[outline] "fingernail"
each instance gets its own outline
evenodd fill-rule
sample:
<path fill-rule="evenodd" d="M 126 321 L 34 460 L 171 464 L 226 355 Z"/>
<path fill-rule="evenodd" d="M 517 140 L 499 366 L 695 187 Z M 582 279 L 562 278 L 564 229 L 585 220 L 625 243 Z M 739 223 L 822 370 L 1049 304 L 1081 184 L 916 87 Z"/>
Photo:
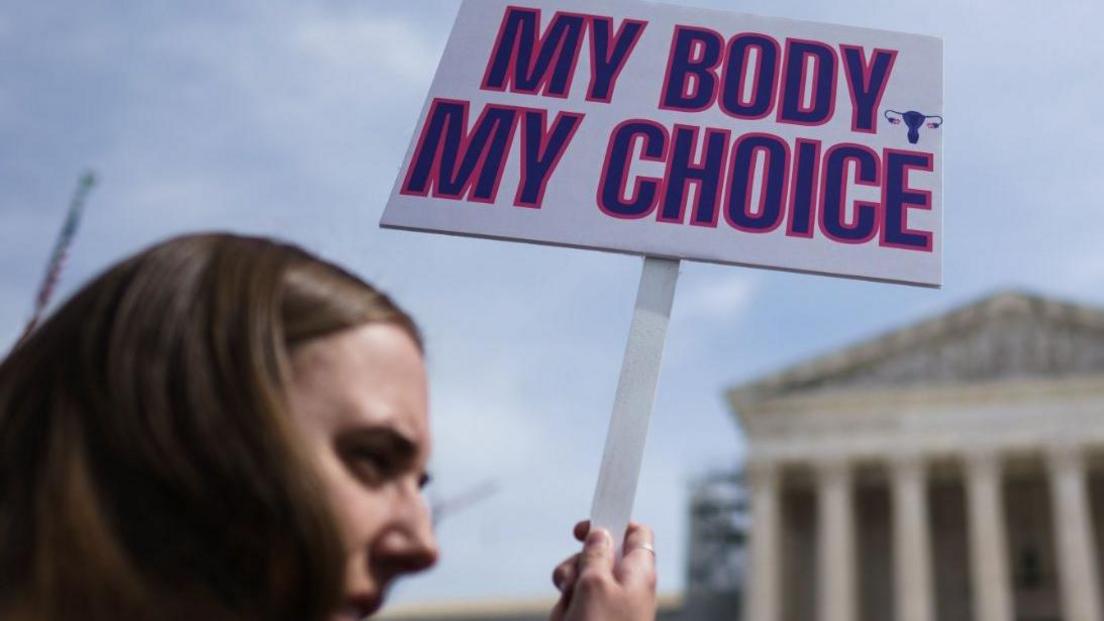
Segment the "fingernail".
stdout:
<path fill-rule="evenodd" d="M 612 538 L 607 530 L 599 528 L 591 531 L 588 535 L 586 541 L 586 546 L 589 548 L 600 546 L 607 548 L 607 549 L 612 547 Z"/>

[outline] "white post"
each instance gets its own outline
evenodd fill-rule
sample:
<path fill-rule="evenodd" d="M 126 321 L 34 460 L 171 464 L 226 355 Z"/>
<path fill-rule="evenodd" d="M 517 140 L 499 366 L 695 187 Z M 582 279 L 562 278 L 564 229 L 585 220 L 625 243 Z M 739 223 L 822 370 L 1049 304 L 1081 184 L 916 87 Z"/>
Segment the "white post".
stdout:
<path fill-rule="evenodd" d="M 926 477 L 926 465 L 920 456 L 907 455 L 893 459 L 891 463 L 894 539 L 896 620 L 901 621 L 933 621 L 934 615 L 929 520 Z"/>
<path fill-rule="evenodd" d="M 857 621 L 857 595 L 854 522 L 850 465 L 842 458 L 819 463 L 817 468 L 818 482 L 819 525 L 818 538 L 818 595 L 819 621 Z"/>
<path fill-rule="evenodd" d="M 980 449 L 967 455 L 965 473 L 970 528 L 972 579 L 975 620 L 980 621 L 1012 621 L 1012 604 L 1005 522 L 1002 498 L 1002 482 L 1000 456 L 990 449 Z"/>
<path fill-rule="evenodd" d="M 591 526 L 609 529 L 619 554 L 633 505 L 650 417 L 655 397 L 666 331 L 670 316 L 679 267 L 679 260 L 645 257 L 634 310 L 591 511 Z"/>
<path fill-rule="evenodd" d="M 1055 447 L 1047 456 L 1054 520 L 1063 618 L 1080 621 L 1101 621 L 1098 579 L 1098 569 L 1095 557 L 1095 546 L 1087 498 L 1083 456 L 1077 447 Z"/>
<path fill-rule="evenodd" d="M 752 517 L 749 546 L 750 566 L 748 596 L 744 614 L 744 621 L 777 621 L 781 618 L 779 539 L 779 531 L 781 515 L 779 504 L 779 477 L 776 464 L 765 462 L 749 464 L 747 471 L 750 494 Z"/>

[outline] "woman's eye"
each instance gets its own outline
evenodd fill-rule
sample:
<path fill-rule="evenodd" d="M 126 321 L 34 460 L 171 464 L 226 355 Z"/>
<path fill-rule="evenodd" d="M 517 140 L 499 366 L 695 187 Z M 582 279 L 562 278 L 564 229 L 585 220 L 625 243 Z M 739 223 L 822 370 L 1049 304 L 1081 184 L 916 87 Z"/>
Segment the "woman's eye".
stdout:
<path fill-rule="evenodd" d="M 356 449 L 350 451 L 347 455 L 347 460 L 354 471 L 358 475 L 373 481 L 383 478 L 387 474 L 389 467 L 389 463 L 386 457 L 373 450 L 363 449 Z"/>

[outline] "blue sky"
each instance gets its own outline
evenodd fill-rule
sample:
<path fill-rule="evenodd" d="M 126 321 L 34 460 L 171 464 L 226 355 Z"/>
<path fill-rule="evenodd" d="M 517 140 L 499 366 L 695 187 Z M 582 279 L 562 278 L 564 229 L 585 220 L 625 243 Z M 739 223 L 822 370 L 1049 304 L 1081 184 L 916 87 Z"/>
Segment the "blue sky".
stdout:
<path fill-rule="evenodd" d="M 288 238 L 349 267 L 393 293 L 423 323 L 429 345 L 438 496 L 445 498 L 493 480 L 497 494 L 441 523 L 442 562 L 433 572 L 399 585 L 396 602 L 551 596 L 550 568 L 574 549 L 568 529 L 589 507 L 635 293 L 640 259 L 618 255 L 381 230 L 376 227 L 459 3 L 452 0 L 399 2 L 315 2 L 4 2 L 0 9 L 0 347 L 6 348 L 20 332 L 75 179 L 89 165 L 101 174 L 61 286 L 62 296 L 114 261 L 168 235 L 200 229 L 226 229 Z M 637 518 L 656 526 L 662 591 L 682 586 L 686 483 L 699 472 L 738 463 L 743 443 L 721 396 L 726 387 L 1009 287 L 1104 306 L 1104 261 L 1098 176 L 1104 168 L 1104 139 L 1096 107 L 1104 97 L 1097 61 L 1104 56 L 1104 4 L 1096 2 L 955 2 L 747 0 L 738 5 L 745 12 L 943 36 L 945 45 L 944 172 L 944 289 L 930 290 L 699 264 L 683 264 L 637 502 Z M 732 3 L 695 0 L 686 4 L 733 9 Z"/>

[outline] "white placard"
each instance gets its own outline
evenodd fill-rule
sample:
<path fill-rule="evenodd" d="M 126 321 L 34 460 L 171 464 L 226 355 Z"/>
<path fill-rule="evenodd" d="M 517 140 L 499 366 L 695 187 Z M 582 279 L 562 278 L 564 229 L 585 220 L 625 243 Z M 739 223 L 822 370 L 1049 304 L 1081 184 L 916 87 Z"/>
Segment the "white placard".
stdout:
<path fill-rule="evenodd" d="M 624 0 L 464 0 L 380 226 L 936 286 L 941 283 L 942 43 L 932 37 Z"/>

